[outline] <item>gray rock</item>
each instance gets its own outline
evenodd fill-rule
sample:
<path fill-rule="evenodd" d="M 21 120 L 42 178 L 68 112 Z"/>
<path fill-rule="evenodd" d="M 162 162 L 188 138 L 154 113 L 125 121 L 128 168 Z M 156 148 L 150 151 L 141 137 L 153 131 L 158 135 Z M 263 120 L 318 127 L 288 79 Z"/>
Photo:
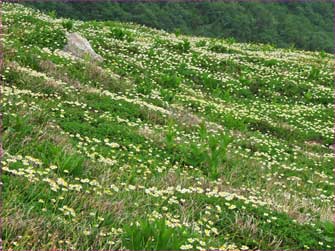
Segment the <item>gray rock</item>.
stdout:
<path fill-rule="evenodd" d="M 66 35 L 67 39 L 67 43 L 64 48 L 64 51 L 71 53 L 74 56 L 80 58 L 90 57 L 92 60 L 101 62 L 102 60 L 103 62 L 103 58 L 94 51 L 91 46 L 89 42 L 83 37 L 80 34 L 76 33 L 67 33 Z"/>

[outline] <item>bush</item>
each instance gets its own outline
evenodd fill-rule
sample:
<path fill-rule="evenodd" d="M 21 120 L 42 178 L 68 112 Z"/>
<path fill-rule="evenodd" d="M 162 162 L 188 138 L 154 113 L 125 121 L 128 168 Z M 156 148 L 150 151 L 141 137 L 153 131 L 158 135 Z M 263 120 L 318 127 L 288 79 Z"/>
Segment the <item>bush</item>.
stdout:
<path fill-rule="evenodd" d="M 212 43 L 209 47 L 209 50 L 217 53 L 235 53 L 235 50 L 229 48 L 221 44 L 216 43 Z"/>
<path fill-rule="evenodd" d="M 73 21 L 71 20 L 67 20 L 62 22 L 62 26 L 68 31 L 71 31 L 73 28 Z"/>
<path fill-rule="evenodd" d="M 165 74 L 161 75 L 158 81 L 158 84 L 165 88 L 178 88 L 180 85 L 182 81 L 182 79 L 175 74 L 173 73 L 169 74 Z"/>
<path fill-rule="evenodd" d="M 197 42 L 196 41 L 196 46 L 199 47 L 203 47 L 207 45 L 207 41 L 205 40 L 201 40 Z"/>
<path fill-rule="evenodd" d="M 179 42 L 175 47 L 177 50 L 184 53 L 189 51 L 191 47 L 191 46 L 190 42 L 186 39 L 183 39 L 183 42 Z"/>
<path fill-rule="evenodd" d="M 134 41 L 134 39 L 131 32 L 128 31 L 124 29 L 116 27 L 111 27 L 110 31 L 113 38 L 124 41 L 130 42 Z"/>
<path fill-rule="evenodd" d="M 221 81 L 220 83 L 220 81 L 213 78 L 207 73 L 203 73 L 201 76 L 201 84 L 205 87 L 211 89 L 209 90 L 213 90 L 219 88 L 222 83 Z"/>
<path fill-rule="evenodd" d="M 56 19 L 57 18 L 57 14 L 55 10 L 51 10 L 53 11 L 48 12 L 48 14 L 51 18 Z"/>
<path fill-rule="evenodd" d="M 129 250 L 179 250 L 181 245 L 183 245 L 186 241 L 191 235 L 183 228 L 172 228 L 166 225 L 165 219 L 155 220 L 156 221 L 142 220 L 134 224 L 124 227 L 124 233 L 122 239 L 124 247 Z"/>
<path fill-rule="evenodd" d="M 181 30 L 178 28 L 177 27 L 174 31 L 175 36 L 178 37 L 181 35 Z"/>
<path fill-rule="evenodd" d="M 213 179 L 217 179 L 219 176 L 218 168 L 225 162 L 226 158 L 227 146 L 233 141 L 230 137 L 224 134 L 216 135 L 209 134 L 204 124 L 202 124 L 199 130 L 200 142 L 194 143 L 189 144 L 191 145 L 184 145 L 181 150 L 183 155 L 186 159 L 187 164 L 200 168 L 206 175 Z"/>

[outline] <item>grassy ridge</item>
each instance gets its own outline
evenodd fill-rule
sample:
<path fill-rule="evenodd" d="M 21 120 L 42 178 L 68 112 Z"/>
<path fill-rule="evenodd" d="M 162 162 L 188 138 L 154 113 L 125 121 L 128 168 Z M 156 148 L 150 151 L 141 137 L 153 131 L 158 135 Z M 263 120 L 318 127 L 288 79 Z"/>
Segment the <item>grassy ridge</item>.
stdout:
<path fill-rule="evenodd" d="M 154 250 L 205 249 L 235 250 L 260 249 L 330 249 L 334 244 L 333 207 L 333 101 L 333 56 L 327 53 L 277 49 L 267 45 L 243 44 L 232 41 L 197 37 L 178 36 L 138 25 L 109 22 L 82 22 L 55 18 L 16 4 L 3 4 L 5 36 L 5 67 L 2 73 L 2 101 L 3 123 L 2 140 L 5 152 L 2 162 L 4 190 L 2 195 L 3 241 L 4 249 L 75 249 L 79 250 L 108 249 Z M 65 43 L 65 30 L 79 32 L 89 40 L 96 52 L 103 56 L 104 62 L 99 64 L 76 58 L 61 51 Z"/>

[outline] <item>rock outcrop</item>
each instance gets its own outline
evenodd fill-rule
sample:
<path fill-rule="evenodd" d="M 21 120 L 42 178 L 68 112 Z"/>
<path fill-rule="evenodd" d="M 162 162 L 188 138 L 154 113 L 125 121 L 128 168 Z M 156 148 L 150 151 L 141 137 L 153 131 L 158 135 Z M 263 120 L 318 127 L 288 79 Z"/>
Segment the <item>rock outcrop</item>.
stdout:
<path fill-rule="evenodd" d="M 84 58 L 88 56 L 88 57 L 94 61 L 99 61 L 99 62 L 103 61 L 103 58 L 94 51 L 91 46 L 87 39 L 86 39 L 79 34 L 77 33 L 67 33 L 66 35 L 67 39 L 67 43 L 64 48 L 64 51 L 71 53 L 74 56 L 80 58 Z"/>

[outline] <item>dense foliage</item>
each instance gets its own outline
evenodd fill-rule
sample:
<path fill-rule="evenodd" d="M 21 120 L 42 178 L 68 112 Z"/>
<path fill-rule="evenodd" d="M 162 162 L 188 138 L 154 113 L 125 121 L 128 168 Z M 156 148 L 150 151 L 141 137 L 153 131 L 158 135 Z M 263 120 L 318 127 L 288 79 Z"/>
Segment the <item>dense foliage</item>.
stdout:
<path fill-rule="evenodd" d="M 90 20 L 112 20 L 133 22 L 168 31 L 193 35 L 223 38 L 232 37 L 241 42 L 256 42 L 269 43 L 281 47 L 288 47 L 295 46 L 302 49 L 311 50 L 322 50 L 333 53 L 334 42 L 333 27 L 334 6 L 333 1 L 307 1 L 274 3 L 250 2 L 246 1 L 240 2 L 214 2 L 174 3 L 165 2 L 159 3 L 114 3 L 110 2 L 90 3 L 55 3 L 46 2 L 29 3 L 29 5 L 48 11 L 55 10 L 59 16 L 70 17 L 75 19 Z"/>
<path fill-rule="evenodd" d="M 2 116 L 1 139 L 5 152 L 1 160 L 2 174 L 1 214 L 2 242 L 4 250 L 324 250 L 334 250 L 334 159 L 333 155 L 334 87 L 334 55 L 327 53 L 275 48 L 269 45 L 237 43 L 232 40 L 177 35 L 138 25 L 118 22 L 76 21 L 46 15 L 18 4 L 3 4 L 3 29 L 4 68 L 1 74 L 1 112 Z M 92 61 L 87 55 L 77 57 L 62 48 L 66 42 L 66 31 L 78 32 L 89 41 L 95 52 L 103 57 L 103 62 Z"/>

